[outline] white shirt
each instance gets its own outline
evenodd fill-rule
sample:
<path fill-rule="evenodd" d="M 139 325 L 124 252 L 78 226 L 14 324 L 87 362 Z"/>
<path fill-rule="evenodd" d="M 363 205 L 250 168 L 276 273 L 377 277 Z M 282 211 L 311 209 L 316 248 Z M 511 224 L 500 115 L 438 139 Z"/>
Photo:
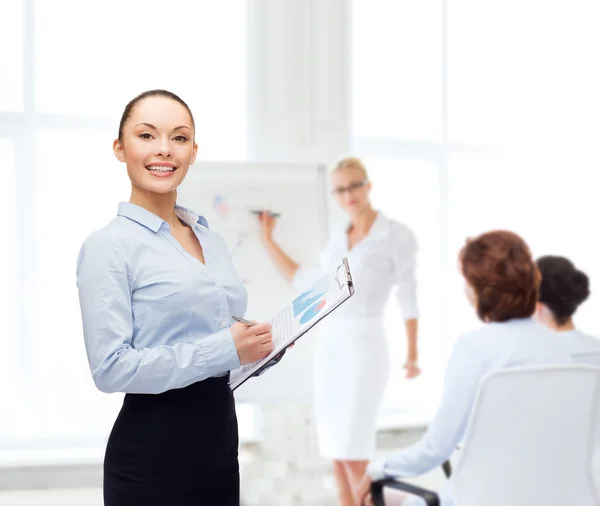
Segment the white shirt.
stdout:
<path fill-rule="evenodd" d="M 583 353 L 595 351 L 600 351 L 600 340 L 584 333 L 576 329 L 571 331 L 559 332 L 559 336 L 564 340 L 571 353 Z"/>
<path fill-rule="evenodd" d="M 560 335 L 530 319 L 518 319 L 503 323 L 489 323 L 479 329 L 459 337 L 454 346 L 447 367 L 441 401 L 433 420 L 426 433 L 419 442 L 401 451 L 386 461 L 375 462 L 369 465 L 368 474 L 375 480 L 386 476 L 397 477 L 417 476 L 435 468 L 448 460 L 456 447 L 463 440 L 479 386 L 484 376 L 493 371 L 504 368 L 522 366 L 571 364 L 572 360 L 569 351 Z"/>
<path fill-rule="evenodd" d="M 416 261 L 417 243 L 415 235 L 407 226 L 386 217 L 379 211 L 367 236 L 351 249 L 348 248 L 347 226 L 333 235 L 316 266 L 301 266 L 296 273 L 293 283 L 296 288 L 301 289 L 308 286 L 325 271 L 334 270 L 345 256 L 348 260 L 356 291 L 353 297 L 336 311 L 334 316 L 344 318 L 382 318 L 385 305 L 389 298 L 391 290 L 395 288 L 395 295 L 401 306 L 404 319 L 418 318 L 416 287 Z"/>

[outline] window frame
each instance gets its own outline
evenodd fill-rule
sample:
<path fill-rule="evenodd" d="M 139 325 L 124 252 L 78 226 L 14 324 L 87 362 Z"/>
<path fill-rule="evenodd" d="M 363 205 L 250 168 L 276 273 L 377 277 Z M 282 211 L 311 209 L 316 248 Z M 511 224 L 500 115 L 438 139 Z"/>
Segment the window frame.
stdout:
<path fill-rule="evenodd" d="M 424 141 L 405 138 L 371 137 L 354 136 L 354 118 L 352 105 L 353 89 L 352 77 L 354 74 L 352 53 L 349 58 L 348 85 L 350 89 L 349 112 L 349 142 L 351 151 L 365 158 L 386 158 L 400 162 L 414 160 L 431 162 L 436 166 L 440 200 L 438 210 L 440 251 L 438 259 L 443 279 L 438 283 L 441 293 L 438 297 L 439 337 L 429 341 L 422 333 L 419 337 L 419 347 L 429 346 L 438 347 L 438 356 L 446 357 L 455 336 L 451 336 L 448 329 L 450 316 L 446 301 L 455 295 L 449 290 L 454 287 L 445 282 L 456 267 L 455 257 L 457 252 L 451 251 L 449 232 L 450 219 L 449 196 L 449 181 L 452 176 L 449 169 L 449 160 L 452 155 L 460 153 L 475 154 L 496 159 L 504 155 L 506 150 L 498 146 L 451 141 L 449 136 L 448 99 L 449 88 L 448 83 L 448 0 L 439 0 L 441 7 L 441 78 L 438 89 L 441 100 L 440 114 L 441 130 L 441 137 L 439 141 Z M 422 403 L 406 406 L 400 395 L 400 400 L 386 398 L 378 424 L 382 428 L 427 422 L 431 419 L 434 399 L 424 399 Z M 355 20 L 351 19 L 351 23 L 349 48 L 352 48 L 352 36 Z M 437 377 L 441 388 L 442 370 Z M 395 369 L 401 367 L 400 363 L 395 363 Z"/>

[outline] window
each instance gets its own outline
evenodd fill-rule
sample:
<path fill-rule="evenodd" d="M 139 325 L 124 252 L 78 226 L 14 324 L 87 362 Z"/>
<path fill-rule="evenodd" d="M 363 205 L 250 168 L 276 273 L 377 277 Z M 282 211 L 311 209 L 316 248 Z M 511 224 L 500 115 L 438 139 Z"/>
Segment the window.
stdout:
<path fill-rule="evenodd" d="M 4 351 L 0 360 L 0 389 L 5 409 L 0 424 L 0 447 L 57 448 L 66 445 L 103 445 L 123 396 L 101 394 L 93 384 L 85 355 L 75 274 L 77 256 L 84 238 L 116 216 L 118 202 L 128 199 L 130 189 L 125 167 L 115 159 L 111 147 L 125 103 L 143 90 L 163 87 L 181 95 L 195 113 L 199 159 L 244 159 L 246 155 L 246 1 L 227 0 L 229 9 L 208 0 L 175 0 L 166 7 L 163 1 L 82 3 L 74 0 L 35 0 L 1 3 L 0 18 L 5 21 L 0 43 L 11 50 L 0 53 L 0 66 L 12 69 L 0 81 L 0 168 L 3 183 L 0 192 L 0 212 L 8 218 L 0 251 L 0 318 L 4 329 L 0 337 Z M 241 434 L 248 434 L 253 414 L 240 416 Z M 30 38 L 24 26 L 31 27 Z"/>
<path fill-rule="evenodd" d="M 518 125 L 517 117 L 514 113 L 519 98 L 519 92 L 525 91 L 520 80 L 515 80 L 515 74 L 510 70 L 522 69 L 522 58 L 516 61 L 511 58 L 515 55 L 515 40 L 506 27 L 511 26 L 512 10 L 503 3 L 479 2 L 475 0 L 459 0 L 449 5 L 448 14 L 448 130 L 451 141 L 489 144 L 504 143 L 511 130 Z"/>
<path fill-rule="evenodd" d="M 531 247 L 534 255 L 557 254 L 568 256 L 590 276 L 592 287 L 600 275 L 596 262 L 600 249 L 594 237 L 591 219 L 598 214 L 595 191 L 599 184 L 597 142 L 600 137 L 600 76 L 594 64 L 600 41 L 600 5 L 592 0 L 574 0 L 566 10 L 563 5 L 529 1 L 481 2 L 476 0 L 397 2 L 353 0 L 351 43 L 351 146 L 355 154 L 366 159 L 375 183 L 372 200 L 389 215 L 413 225 L 420 243 L 419 272 L 421 316 L 419 339 L 424 368 L 423 384 L 436 381 L 426 376 L 429 365 L 425 357 L 437 357 L 441 373 L 450 347 L 459 334 L 481 324 L 464 296 L 464 282 L 457 268 L 457 255 L 466 238 L 494 228 L 509 228 L 521 234 Z M 385 411 L 417 410 L 429 395 L 415 382 L 398 384 L 400 377 L 395 371 L 386 400 Z M 578 312 L 577 321 L 586 331 L 600 335 L 600 322 L 592 312 L 595 296 Z M 390 334 L 398 333 L 397 318 L 391 309 L 386 323 Z M 402 364 L 403 348 L 393 350 L 395 364 Z"/>
<path fill-rule="evenodd" d="M 592 161 L 594 153 L 564 154 L 550 152 L 544 155 L 513 156 L 495 160 L 476 155 L 464 155 L 451 156 L 449 169 L 452 175 L 449 188 L 450 207 L 450 262 L 456 263 L 457 253 L 467 237 L 493 229 L 509 229 L 521 235 L 529 245 L 535 258 L 547 254 L 567 256 L 591 278 L 592 296 L 577 315 L 578 324 L 588 332 L 600 335 L 600 322 L 592 309 L 597 304 L 594 286 L 600 279 L 600 269 L 597 260 L 600 255 L 600 243 L 594 238 L 593 217 L 600 215 L 600 207 L 596 195 L 600 179 Z M 463 297 L 450 298 L 450 327 L 452 339 L 478 321 Z M 461 293 L 463 282 L 457 271 L 452 275 L 453 283 L 450 293 Z"/>
<path fill-rule="evenodd" d="M 444 132 L 443 73 L 443 32 L 442 1 L 428 0 L 424 2 L 396 2 L 353 0 L 352 5 L 351 63 L 351 144 L 356 154 L 364 159 L 374 184 L 372 202 L 388 216 L 410 226 L 416 234 L 419 245 L 418 259 L 419 307 L 419 360 L 423 373 L 418 379 L 407 381 L 402 366 L 406 357 L 406 342 L 401 310 L 393 297 L 386 308 L 385 326 L 389 341 L 392 367 L 384 402 L 382 424 L 388 425 L 388 417 L 396 414 L 426 416 L 431 410 L 439 389 L 444 355 L 444 290 L 440 290 L 440 280 L 443 276 L 445 210 L 442 197 L 444 179 L 439 178 L 444 166 L 440 157 Z"/>
<path fill-rule="evenodd" d="M 378 137 L 398 139 L 440 140 L 442 127 L 441 116 L 441 91 L 439 85 L 441 74 L 441 2 L 437 0 L 421 0 L 417 2 L 390 2 L 386 0 L 354 0 L 352 15 L 352 98 L 353 136 L 358 137 Z"/>
<path fill-rule="evenodd" d="M 600 134 L 597 118 L 600 112 L 600 75 L 592 62 L 596 61 L 600 38 L 597 28 L 600 18 L 600 4 L 592 0 L 574 0 L 566 10 L 562 4 L 528 1 L 483 2 L 476 0 L 454 0 L 448 3 L 447 34 L 448 131 L 450 141 L 511 147 L 543 143 L 539 149 L 546 150 L 548 138 L 554 138 L 560 142 L 594 142 Z"/>
<path fill-rule="evenodd" d="M 3 238 L 0 250 L 0 320 L 2 324 L 2 332 L 0 332 L 0 344 L 3 350 L 0 360 L 0 396 L 5 403 L 12 404 L 17 400 L 17 392 L 14 386 L 17 381 L 17 371 L 18 349 L 17 344 L 18 326 L 19 292 L 17 278 L 19 267 L 17 252 L 18 240 L 16 222 L 13 217 L 17 215 L 16 200 L 16 188 L 14 147 L 12 141 L 0 137 L 0 173 L 2 180 L 0 187 L 0 215 L 5 218 L 2 234 Z M 5 420 L 0 420 L 0 430 L 5 424 Z"/>
<path fill-rule="evenodd" d="M 122 111 L 128 100 L 145 90 L 163 88 L 173 91 L 186 101 L 196 116 L 199 157 L 205 159 L 244 159 L 246 154 L 246 29 L 246 1 L 228 0 L 229 7 L 210 0 L 173 0 L 169 5 L 155 0 L 143 3 L 114 0 L 90 3 L 73 0 L 36 0 L 36 99 L 39 112 L 72 116 L 108 118 L 116 129 Z"/>
<path fill-rule="evenodd" d="M 436 164 L 426 161 L 397 160 L 389 158 L 365 158 L 365 162 L 368 168 L 373 185 L 372 198 L 374 205 L 388 217 L 409 226 L 415 233 L 419 242 L 418 259 L 418 291 L 420 316 L 420 354 L 419 361 L 424 373 L 417 379 L 407 382 L 402 366 L 406 358 L 406 343 L 401 308 L 393 296 L 386 307 L 384 324 L 390 347 L 391 369 L 385 403 L 387 412 L 399 406 L 404 410 L 424 408 L 422 400 L 433 398 L 435 386 L 439 383 L 440 355 L 436 351 L 441 340 L 439 327 L 441 298 L 431 295 L 437 293 L 441 274 L 440 249 L 439 189 Z"/>
<path fill-rule="evenodd" d="M 110 427 L 114 418 L 114 409 L 105 409 L 95 413 L 94 406 L 104 405 L 120 397 L 103 395 L 95 389 L 88 368 L 83 341 L 78 296 L 75 280 L 75 268 L 79 249 L 87 235 L 109 222 L 116 214 L 118 202 L 128 199 L 130 190 L 125 166 L 117 161 L 111 150 L 113 133 L 109 130 L 40 129 L 37 133 L 36 168 L 37 196 L 36 237 L 39 280 L 38 289 L 37 334 L 43 337 L 37 345 L 40 359 L 40 397 L 44 405 L 45 431 L 56 430 L 65 436 L 74 435 L 83 428 L 99 430 L 98 424 L 104 424 L 104 428 Z M 66 148 L 70 156 L 63 156 Z"/>
<path fill-rule="evenodd" d="M 0 20 L 2 20 L 2 28 L 0 32 L 0 45 L 3 49 L 0 53 L 0 67 L 3 71 L 0 81 L 0 111 L 8 111 L 15 112 L 23 110 L 24 98 L 24 31 L 24 0 L 12 0 L 0 3 Z"/>

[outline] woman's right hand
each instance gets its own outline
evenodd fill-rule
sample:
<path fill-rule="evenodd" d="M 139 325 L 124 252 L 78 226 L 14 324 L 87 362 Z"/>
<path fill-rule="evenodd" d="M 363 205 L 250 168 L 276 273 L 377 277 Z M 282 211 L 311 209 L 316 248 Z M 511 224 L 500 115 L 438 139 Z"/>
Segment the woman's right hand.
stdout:
<path fill-rule="evenodd" d="M 263 237 L 263 240 L 267 242 L 272 241 L 273 237 L 273 231 L 275 227 L 276 222 L 276 218 L 268 211 L 263 211 L 259 216 L 259 221 L 261 225 L 261 229 Z"/>
<path fill-rule="evenodd" d="M 249 327 L 237 322 L 230 328 L 241 365 L 245 365 L 253 363 L 269 355 L 273 349 L 272 332 L 272 326 L 266 322 Z"/>

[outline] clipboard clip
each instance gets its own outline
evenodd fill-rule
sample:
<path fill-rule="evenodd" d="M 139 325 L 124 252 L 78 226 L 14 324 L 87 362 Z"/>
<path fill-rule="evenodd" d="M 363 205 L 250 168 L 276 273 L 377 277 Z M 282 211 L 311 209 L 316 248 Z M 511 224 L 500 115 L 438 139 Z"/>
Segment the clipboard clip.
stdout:
<path fill-rule="evenodd" d="M 337 283 L 340 290 L 345 286 L 352 286 L 352 280 L 350 272 L 347 258 L 344 258 L 342 264 L 339 265 L 336 270 L 336 274 L 335 279 Z M 343 270 L 344 283 L 340 282 L 340 270 Z"/>

